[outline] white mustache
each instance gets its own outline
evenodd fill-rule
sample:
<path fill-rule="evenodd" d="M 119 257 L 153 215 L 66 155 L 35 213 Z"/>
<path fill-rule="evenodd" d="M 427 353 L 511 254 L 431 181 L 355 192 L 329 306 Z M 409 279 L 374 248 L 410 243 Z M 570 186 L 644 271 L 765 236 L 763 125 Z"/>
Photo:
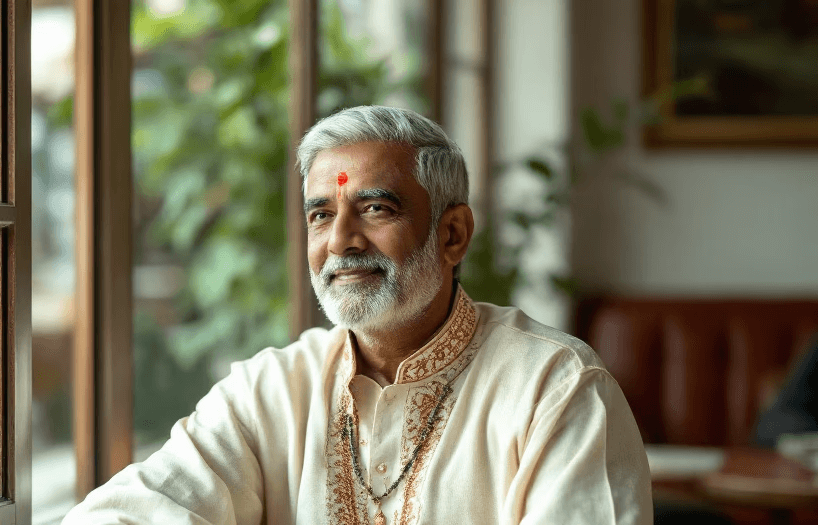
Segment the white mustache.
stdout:
<path fill-rule="evenodd" d="M 386 273 L 395 266 L 393 261 L 381 253 L 374 253 L 372 254 L 354 254 L 346 256 L 336 256 L 327 260 L 321 269 L 319 275 L 319 279 L 324 283 L 328 285 L 334 273 L 343 270 L 368 271 L 369 272 L 381 271 Z"/>

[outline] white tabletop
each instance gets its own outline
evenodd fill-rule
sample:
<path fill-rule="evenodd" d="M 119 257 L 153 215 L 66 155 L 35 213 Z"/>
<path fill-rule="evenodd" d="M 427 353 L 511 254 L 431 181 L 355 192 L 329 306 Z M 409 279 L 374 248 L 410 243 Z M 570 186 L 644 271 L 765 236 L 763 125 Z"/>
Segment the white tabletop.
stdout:
<path fill-rule="evenodd" d="M 666 479 L 679 479 L 695 477 L 718 471 L 723 466 L 725 453 L 723 449 L 708 447 L 698 447 L 671 445 L 650 445 L 645 445 L 652 478 L 653 480 Z"/>

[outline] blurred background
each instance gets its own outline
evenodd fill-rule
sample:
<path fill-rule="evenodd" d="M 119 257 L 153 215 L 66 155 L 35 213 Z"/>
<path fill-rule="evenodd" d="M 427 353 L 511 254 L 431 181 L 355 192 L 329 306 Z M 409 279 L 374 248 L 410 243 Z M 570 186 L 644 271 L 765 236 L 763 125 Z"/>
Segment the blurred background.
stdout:
<path fill-rule="evenodd" d="M 518 305 L 531 317 L 589 340 L 624 388 L 648 444 L 706 447 L 721 468 L 728 447 L 751 445 L 758 416 L 772 404 L 818 329 L 818 109 L 811 86 L 818 68 L 818 18 L 814 1 L 621 1 L 515 0 L 503 1 L 320 0 L 318 12 L 318 117 L 358 104 L 400 105 L 437 118 L 466 154 L 478 231 L 464 269 L 463 285 L 474 299 Z M 290 150 L 288 49 L 292 29 L 286 0 L 135 0 L 131 1 L 133 199 L 134 457 L 144 458 L 167 438 L 171 426 L 238 360 L 290 341 L 285 194 Z M 34 524 L 56 523 L 76 501 L 71 391 L 76 264 L 74 90 L 75 7 L 71 0 L 33 0 L 32 35 Z M 734 519 L 770 520 L 767 508 L 744 512 L 728 501 Z M 690 475 L 673 495 L 693 493 Z M 703 506 L 682 495 L 683 505 Z M 644 139 L 652 129 L 660 140 Z"/>

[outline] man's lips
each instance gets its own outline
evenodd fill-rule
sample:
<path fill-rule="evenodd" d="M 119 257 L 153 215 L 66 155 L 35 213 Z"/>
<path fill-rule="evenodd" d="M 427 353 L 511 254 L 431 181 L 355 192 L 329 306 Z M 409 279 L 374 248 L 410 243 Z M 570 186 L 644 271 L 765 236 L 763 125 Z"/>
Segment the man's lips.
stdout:
<path fill-rule="evenodd" d="M 342 284 L 345 283 L 365 279 L 381 271 L 378 269 L 358 269 L 356 270 L 340 270 L 332 274 L 331 280 Z"/>

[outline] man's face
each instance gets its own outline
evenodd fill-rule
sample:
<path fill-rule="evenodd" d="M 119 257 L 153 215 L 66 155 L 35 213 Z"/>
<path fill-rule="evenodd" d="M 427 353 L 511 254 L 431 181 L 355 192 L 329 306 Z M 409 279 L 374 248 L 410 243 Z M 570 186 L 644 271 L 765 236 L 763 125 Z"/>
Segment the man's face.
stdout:
<path fill-rule="evenodd" d="M 415 152 L 412 147 L 398 143 L 365 142 L 319 152 L 308 173 L 305 196 L 305 206 L 308 229 L 308 257 L 312 283 L 322 307 L 333 323 L 350 328 L 388 329 L 415 320 L 433 300 L 443 282 L 436 229 L 431 223 L 429 196 L 412 175 L 415 164 Z"/>

